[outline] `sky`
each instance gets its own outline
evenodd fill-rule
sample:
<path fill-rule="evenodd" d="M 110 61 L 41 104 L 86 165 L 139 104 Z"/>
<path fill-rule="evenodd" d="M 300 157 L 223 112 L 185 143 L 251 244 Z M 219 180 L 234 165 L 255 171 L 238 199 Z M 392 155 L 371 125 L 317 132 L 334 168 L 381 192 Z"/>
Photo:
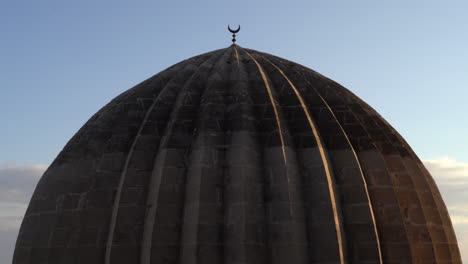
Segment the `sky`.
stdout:
<path fill-rule="evenodd" d="M 19 224 L 36 183 L 43 172 L 67 142 L 92 115 L 117 95 L 177 62 L 202 53 L 229 46 L 232 38 L 226 27 L 240 24 L 242 28 L 237 37 L 240 46 L 273 54 L 309 67 L 345 86 L 373 107 L 402 134 L 431 172 L 438 184 L 451 214 L 464 260 L 468 263 L 468 193 L 468 124 L 466 118 L 468 110 L 468 1 L 395 0 L 387 1 L 363 0 L 289 1 L 213 1 L 125 1 L 113 0 L 91 1 L 87 0 L 73 1 L 54 0 L 30 1 L 0 1 L 0 263 L 10 263 Z"/>

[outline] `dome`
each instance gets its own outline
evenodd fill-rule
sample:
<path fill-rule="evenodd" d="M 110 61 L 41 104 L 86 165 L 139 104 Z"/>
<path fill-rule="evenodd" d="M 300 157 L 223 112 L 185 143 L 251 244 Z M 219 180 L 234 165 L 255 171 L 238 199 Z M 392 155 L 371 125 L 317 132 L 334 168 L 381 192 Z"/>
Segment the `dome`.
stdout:
<path fill-rule="evenodd" d="M 264 53 L 233 45 L 227 48 L 200 55 L 178 63 L 121 94 L 96 113 L 70 140 L 39 181 L 24 218 L 17 241 L 13 263 L 77 263 L 96 264 L 139 263 L 143 264 L 184 263 L 328 263 L 462 263 L 450 218 L 434 180 L 403 138 L 373 109 L 344 87 L 304 66 Z"/>

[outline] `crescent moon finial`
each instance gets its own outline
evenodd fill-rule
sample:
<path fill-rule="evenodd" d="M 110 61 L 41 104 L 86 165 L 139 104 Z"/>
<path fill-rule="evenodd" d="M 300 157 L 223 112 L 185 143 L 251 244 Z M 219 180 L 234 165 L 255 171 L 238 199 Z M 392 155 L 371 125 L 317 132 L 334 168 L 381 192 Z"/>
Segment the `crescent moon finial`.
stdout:
<path fill-rule="evenodd" d="M 239 24 L 238 27 L 238 28 L 234 30 L 230 28 L 230 25 L 228 25 L 228 30 L 232 33 L 233 33 L 232 37 L 233 37 L 232 41 L 234 45 L 235 44 L 236 38 L 236 33 L 238 33 L 239 32 L 241 27 L 240 26 Z"/>

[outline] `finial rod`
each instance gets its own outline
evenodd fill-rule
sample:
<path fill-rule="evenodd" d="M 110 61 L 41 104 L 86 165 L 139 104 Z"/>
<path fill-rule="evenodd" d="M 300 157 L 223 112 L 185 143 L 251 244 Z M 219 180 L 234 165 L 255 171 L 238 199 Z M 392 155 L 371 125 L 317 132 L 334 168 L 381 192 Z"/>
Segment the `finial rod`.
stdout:
<path fill-rule="evenodd" d="M 234 45 L 236 41 L 236 33 L 238 33 L 239 32 L 241 27 L 240 26 L 239 24 L 238 27 L 236 30 L 231 29 L 229 25 L 228 24 L 228 29 L 232 34 L 233 32 L 232 38 L 233 36 L 232 41 Z"/>

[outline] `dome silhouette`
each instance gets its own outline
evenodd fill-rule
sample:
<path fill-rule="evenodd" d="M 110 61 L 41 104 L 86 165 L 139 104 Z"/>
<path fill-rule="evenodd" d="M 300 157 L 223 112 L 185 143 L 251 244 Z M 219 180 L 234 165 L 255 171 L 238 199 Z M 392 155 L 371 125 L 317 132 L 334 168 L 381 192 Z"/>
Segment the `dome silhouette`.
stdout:
<path fill-rule="evenodd" d="M 17 240 L 13 263 L 77 263 L 94 264 L 139 263 L 143 264 L 176 263 L 289 263 L 360 263 L 462 263 L 450 217 L 434 180 L 407 143 L 376 111 L 344 87 L 308 68 L 275 56 L 232 45 L 226 48 L 200 55 L 180 62 L 119 95 L 95 114 L 70 140 L 39 181 L 26 212 Z"/>

